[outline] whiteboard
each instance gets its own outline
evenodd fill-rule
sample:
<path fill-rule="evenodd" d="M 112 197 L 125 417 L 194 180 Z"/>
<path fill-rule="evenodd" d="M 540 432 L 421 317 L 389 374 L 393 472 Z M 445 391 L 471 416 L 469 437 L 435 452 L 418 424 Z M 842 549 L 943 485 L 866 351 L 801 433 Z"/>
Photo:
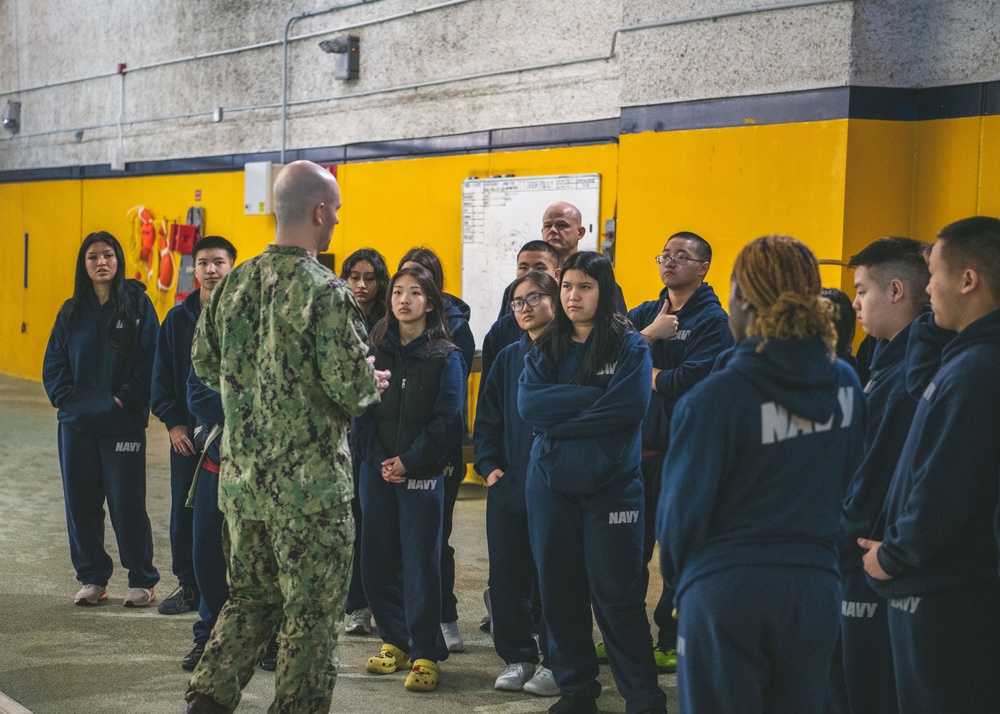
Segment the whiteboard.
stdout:
<path fill-rule="evenodd" d="M 580 210 L 586 232 L 579 244 L 579 250 L 598 250 L 600 174 L 578 174 L 527 177 L 511 177 L 464 180 L 462 186 L 462 298 L 471 308 L 470 325 L 479 349 L 498 312 L 505 288 L 516 276 L 517 255 L 521 246 L 528 241 L 541 238 L 542 215 L 547 207 L 559 201 L 569 202 Z"/>

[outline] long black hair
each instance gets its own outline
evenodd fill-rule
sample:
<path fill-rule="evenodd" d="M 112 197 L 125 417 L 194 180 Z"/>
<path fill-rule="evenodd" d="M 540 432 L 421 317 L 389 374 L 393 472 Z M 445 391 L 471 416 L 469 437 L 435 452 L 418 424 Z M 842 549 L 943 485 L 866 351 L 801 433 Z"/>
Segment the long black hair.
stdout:
<path fill-rule="evenodd" d="M 371 340 L 372 347 L 376 348 L 385 336 L 387 330 L 391 328 L 398 332 L 399 326 L 398 320 L 392 311 L 391 300 L 392 291 L 397 281 L 404 276 L 411 276 L 418 282 L 432 310 L 426 314 L 425 330 L 428 334 L 431 341 L 442 339 L 451 341 L 451 335 L 444 314 L 443 297 L 430 272 L 421 267 L 402 268 L 393 275 L 387 288 L 384 300 L 386 306 L 385 317 L 376 324 L 372 331 Z"/>
<path fill-rule="evenodd" d="M 408 262 L 415 262 L 424 267 L 431 275 L 439 291 L 443 294 L 444 290 L 443 286 L 444 280 L 443 267 L 439 258 L 433 250 L 425 247 L 414 247 L 407 251 L 399 262 L 398 268 L 401 269 L 404 264 Z"/>
<path fill-rule="evenodd" d="M 118 240 L 111 234 L 105 231 L 98 231 L 86 236 L 79 249 L 75 272 L 73 296 L 64 305 L 62 310 L 66 315 L 67 325 L 72 318 L 76 308 L 89 292 L 93 292 L 93 282 L 88 273 L 86 263 L 86 254 L 89 248 L 97 243 L 105 243 L 113 250 L 117 263 L 116 270 L 111 282 L 109 296 L 111 311 L 107 326 L 107 339 L 112 348 L 125 355 L 133 355 L 136 349 L 139 331 L 137 323 L 144 315 L 141 288 L 125 278 L 126 265 L 123 250 Z"/>
<path fill-rule="evenodd" d="M 387 291 L 390 279 L 385 259 L 376 249 L 366 247 L 356 250 L 345 259 L 342 265 L 340 277 L 346 281 L 354 268 L 359 262 L 368 262 L 372 266 L 376 282 L 376 286 L 373 291 L 374 297 L 373 314 L 379 315 L 385 312 Z"/>
<path fill-rule="evenodd" d="M 617 352 L 622 338 L 631 328 L 627 320 L 615 311 L 615 284 L 613 267 L 605 256 L 591 251 L 581 251 L 570 256 L 562 266 L 560 290 L 569 270 L 579 270 L 598 283 L 598 302 L 590 338 L 590 346 L 579 369 L 580 380 L 586 384 L 605 366 L 616 361 Z M 573 324 L 558 299 L 554 319 L 536 341 L 536 346 L 556 365 L 567 355 L 574 330 Z"/>

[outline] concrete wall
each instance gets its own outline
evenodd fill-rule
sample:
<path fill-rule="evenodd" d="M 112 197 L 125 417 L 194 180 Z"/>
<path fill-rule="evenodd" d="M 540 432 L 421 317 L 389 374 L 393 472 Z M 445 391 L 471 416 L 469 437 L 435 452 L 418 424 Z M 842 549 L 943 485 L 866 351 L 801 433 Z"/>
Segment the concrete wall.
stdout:
<path fill-rule="evenodd" d="M 1000 54 L 997 50 L 1000 0 L 841 0 L 799 8 L 751 12 L 772 3 L 740 0 L 471 0 L 421 14 L 406 14 L 443 0 L 372 0 L 365 4 L 295 23 L 292 36 L 327 33 L 290 44 L 288 148 L 306 148 L 618 117 L 621 107 L 849 85 L 927 86 L 989 80 L 1000 76 Z M 0 3 L 0 103 L 17 99 L 23 104 L 21 135 L 0 131 L 0 169 L 105 164 L 116 141 L 122 78 L 113 74 L 118 63 L 125 62 L 122 155 L 129 161 L 272 151 L 281 147 L 280 109 L 282 52 L 280 45 L 149 68 L 154 63 L 280 40 L 288 17 L 330 6 L 328 0 L 237 2 L 114 0 L 24 0 Z M 349 31 L 361 37 L 361 78 L 350 83 L 332 79 L 332 58 L 319 50 L 318 41 Z M 411 84 L 557 62 L 573 64 L 402 91 L 384 91 Z M 635 30 L 636 25 L 669 20 L 678 24 Z M 33 87 L 81 78 L 87 81 L 28 91 Z M 222 106 L 225 120 L 214 124 L 211 113 Z M 343 28 L 380 19 L 385 20 L 348 31 Z M 697 19 L 719 13 L 738 13 L 717 19 Z"/>

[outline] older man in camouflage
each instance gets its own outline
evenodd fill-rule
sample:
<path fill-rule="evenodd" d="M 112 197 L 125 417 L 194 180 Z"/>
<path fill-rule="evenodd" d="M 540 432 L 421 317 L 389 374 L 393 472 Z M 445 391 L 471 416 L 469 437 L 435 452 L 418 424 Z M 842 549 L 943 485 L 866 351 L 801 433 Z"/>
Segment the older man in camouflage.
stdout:
<path fill-rule="evenodd" d="M 280 620 L 273 714 L 329 712 L 338 663 L 337 639 L 350 571 L 353 537 L 351 464 L 346 435 L 349 419 L 377 400 L 389 374 L 375 371 L 367 360 L 364 321 L 347 286 L 314 258 L 329 246 L 340 205 L 339 187 L 329 172 L 307 161 L 289 164 L 278 176 L 274 186 L 277 226 L 275 242 L 260 255 L 238 266 L 219 284 L 202 315 L 194 337 L 192 362 L 198 377 L 221 393 L 226 427 L 222 437 L 223 462 L 219 476 L 219 501 L 228 532 L 230 593 L 187 690 L 188 712 L 232 712 L 253 672 L 260 649 Z"/>

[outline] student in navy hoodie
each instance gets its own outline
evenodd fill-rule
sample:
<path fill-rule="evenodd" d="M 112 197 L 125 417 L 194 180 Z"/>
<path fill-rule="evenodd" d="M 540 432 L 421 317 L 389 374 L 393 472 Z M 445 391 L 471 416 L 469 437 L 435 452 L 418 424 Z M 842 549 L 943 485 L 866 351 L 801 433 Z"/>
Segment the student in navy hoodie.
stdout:
<path fill-rule="evenodd" d="M 614 308 L 614 277 L 610 260 L 595 252 L 580 252 L 570 257 L 563 266 L 556 317 L 526 357 L 518 393 L 518 412 L 535 433 L 527 474 L 526 491 L 531 547 L 538 570 L 543 618 L 549 635 L 551 669 L 563 696 L 548 710 L 553 714 L 583 714 L 597 712 L 596 700 L 602 688 L 597 679 L 599 669 L 592 636 L 591 605 L 607 647 L 612 672 L 629 714 L 666 711 L 664 694 L 658 686 L 642 586 L 643 518 L 644 504 L 640 457 L 640 425 L 649 400 L 650 358 L 647 343 Z"/>
<path fill-rule="evenodd" d="M 412 668 L 404 685 L 409 691 L 430 692 L 438 686 L 439 664 L 449 653 L 440 626 L 442 590 L 440 566 L 444 501 L 444 470 L 448 464 L 452 436 L 461 425 L 465 379 L 461 356 L 449 335 L 441 296 L 430 273 L 419 266 L 399 270 L 389 283 L 390 307 L 385 319 L 376 326 L 371 339 L 377 370 L 391 370 L 391 381 L 380 402 L 355 420 L 352 430 L 352 441 L 362 463 L 360 481 L 363 518 L 362 575 L 366 594 L 384 644 L 379 654 L 367 660 L 366 669 L 373 674 L 387 674 Z"/>
<path fill-rule="evenodd" d="M 518 382 L 524 367 L 524 358 L 536 339 L 553 320 L 559 297 L 559 284 L 547 273 L 532 271 L 516 279 L 513 284 L 512 313 L 524 334 L 518 342 L 507 346 L 498 355 L 480 393 L 475 421 L 476 469 L 488 484 L 486 519 L 489 561 L 489 589 L 492 606 L 492 631 L 495 649 L 507 666 L 494 682 L 496 690 L 523 691 L 544 696 L 556 696 L 560 691 L 547 664 L 548 647 L 544 623 L 538 627 L 539 643 L 535 643 L 533 603 L 538 578 L 531 550 L 525 493 L 525 480 L 533 438 L 531 428 L 520 416 L 517 409 Z"/>
<path fill-rule="evenodd" d="M 192 443 L 195 419 L 189 412 L 186 395 L 187 379 L 191 364 L 191 348 L 194 330 L 203 305 L 218 283 L 232 268 L 236 258 L 236 250 L 228 240 L 219 236 L 207 236 L 196 243 L 193 250 L 194 274 L 200 287 L 168 312 L 160 328 L 153 365 L 151 392 L 151 411 L 166 427 L 171 444 L 170 457 L 171 490 L 170 535 L 172 569 L 178 580 L 178 588 L 159 604 L 158 612 L 169 615 L 184 613 L 199 608 L 200 596 L 194 571 L 192 548 L 192 511 L 185 506 L 200 455 Z"/>
<path fill-rule="evenodd" d="M 957 334 L 942 351 L 940 367 L 923 391 L 886 498 L 883 540 L 859 538 L 857 543 L 865 549 L 864 566 L 874 589 L 889 600 L 888 620 L 900 712 L 995 712 L 1000 696 L 1000 582 L 997 578 L 997 547 L 994 528 L 1000 468 L 1000 441 L 995 436 L 1000 417 L 1000 219 L 973 216 L 943 227 L 929 257 L 930 278 L 928 291 L 936 324 Z"/>
<path fill-rule="evenodd" d="M 888 488 L 918 403 L 906 389 L 905 358 L 912 323 L 927 307 L 926 288 L 929 276 L 924 254 L 928 244 L 906 238 L 890 237 L 877 240 L 849 259 L 849 267 L 853 268 L 856 297 L 852 305 L 865 332 L 877 341 L 865 389 L 868 418 L 864 446 L 864 458 L 853 477 L 844 508 L 844 542 L 841 552 L 841 611 L 840 626 L 845 691 L 851 714 L 891 714 L 898 711 L 885 600 L 871 589 L 863 572 L 862 551 L 855 542 L 859 537 L 881 540 L 885 524 L 880 517 Z"/>
<path fill-rule="evenodd" d="M 689 232 L 678 232 L 669 237 L 661 253 L 655 256 L 663 289 L 656 300 L 645 302 L 629 311 L 629 320 L 650 345 L 653 366 L 650 403 L 642 426 L 642 469 L 645 493 L 644 567 L 643 572 L 644 592 L 648 590 L 649 566 L 656 540 L 655 521 L 663 460 L 668 446 L 670 420 L 674 405 L 681 396 L 709 374 L 718 355 L 733 344 L 727 315 L 712 287 L 704 281 L 712 260 L 711 246 L 699 235 Z M 675 672 L 677 627 L 672 615 L 672 592 L 665 586 L 654 611 L 654 621 L 659 631 L 655 641 L 654 658 L 661 672 Z M 599 659 L 604 647 L 598 645 Z"/>
<path fill-rule="evenodd" d="M 155 600 L 159 573 L 152 564 L 153 550 L 150 525 L 145 506 L 146 480 L 146 427 L 148 422 L 150 382 L 158 324 L 157 315 L 142 283 L 124 279 L 125 261 L 120 243 L 108 232 L 91 233 L 83 240 L 77 260 L 73 295 L 60 309 L 49 339 L 43 363 L 43 382 L 51 404 L 58 409 L 58 442 L 72 563 L 82 587 L 74 598 L 77 605 L 95 605 L 108 598 L 107 586 L 114 565 L 104 546 L 104 506 L 106 501 L 119 550 L 121 563 L 128 571 L 128 590 L 123 602 L 126 607 L 145 607 Z"/>
<path fill-rule="evenodd" d="M 749 243 L 737 257 L 732 276 L 729 311 L 737 346 L 726 368 L 696 385 L 675 404 L 657 519 L 663 577 L 675 586 L 678 616 L 678 698 L 684 712 L 822 712 L 838 626 L 837 546 L 841 505 L 848 481 L 858 464 L 865 419 L 863 397 L 854 369 L 834 356 L 835 335 L 830 306 L 822 299 L 817 261 L 805 245 L 788 236 L 766 236 Z"/>
<path fill-rule="evenodd" d="M 343 262 L 340 276 L 348 285 L 364 317 L 368 335 L 379 321 L 385 317 L 385 302 L 389 279 L 388 271 L 384 257 L 374 248 L 361 248 L 348 256 Z M 345 608 L 345 634 L 368 635 L 373 629 L 370 610 L 363 588 L 361 572 L 361 539 L 359 535 L 354 540 L 351 578 Z M 357 535 L 361 532 L 363 515 L 361 510 L 359 485 L 360 463 L 352 448 L 352 464 L 354 484 L 354 495 L 351 502 Z"/>
<path fill-rule="evenodd" d="M 480 378 L 480 390 L 484 386 L 491 367 L 498 354 L 508 345 L 518 342 L 525 333 L 521 328 L 516 315 L 510 310 L 508 304 L 506 313 L 496 320 L 484 338 L 482 350 L 482 366 Z M 530 272 L 536 271 L 548 274 L 558 282 L 560 273 L 558 252 L 548 243 L 542 240 L 532 240 L 522 246 L 517 256 L 516 275 L 515 282 Z M 509 302 L 513 297 L 513 282 L 505 293 Z"/>
<path fill-rule="evenodd" d="M 457 599 L 454 592 L 455 576 L 455 550 L 449 543 L 453 525 L 453 513 L 459 490 L 465 475 L 465 466 L 462 449 L 467 426 L 464 417 L 452 432 L 448 464 L 445 471 L 445 493 L 443 531 L 441 555 L 442 605 L 441 628 L 450 652 L 460 652 L 464 650 L 464 642 L 458 626 Z M 400 260 L 399 268 L 421 266 L 430 273 L 443 298 L 444 312 L 451 339 L 458 348 L 463 362 L 465 381 L 462 394 L 463 410 L 466 396 L 467 381 L 475 354 L 475 340 L 469 325 L 470 307 L 459 298 L 443 291 L 444 277 L 442 265 L 437 255 L 428 248 L 419 247 L 410 249 Z"/>

